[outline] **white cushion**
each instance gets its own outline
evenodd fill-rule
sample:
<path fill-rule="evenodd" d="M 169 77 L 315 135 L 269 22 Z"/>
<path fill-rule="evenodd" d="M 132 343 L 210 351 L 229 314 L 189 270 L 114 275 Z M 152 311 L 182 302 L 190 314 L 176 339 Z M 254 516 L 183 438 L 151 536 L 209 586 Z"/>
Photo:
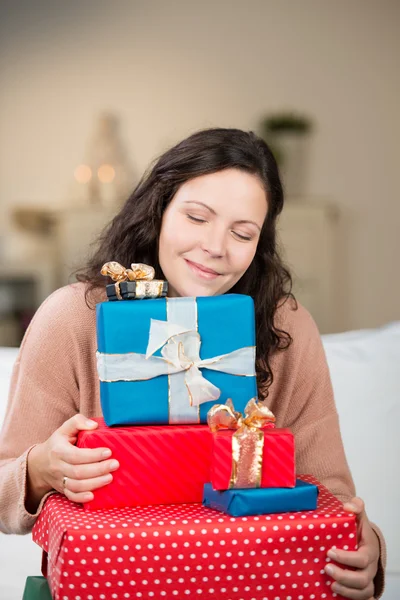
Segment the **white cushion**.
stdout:
<path fill-rule="evenodd" d="M 18 352 L 17 348 L 0 348 L 0 428 L 3 421 L 7 403 L 10 378 L 13 366 Z"/>
<path fill-rule="evenodd" d="M 380 526 L 386 538 L 388 549 L 388 570 L 400 575 L 400 533 L 398 511 L 400 504 L 399 464 L 400 450 L 400 321 L 378 329 L 357 331 L 322 336 L 332 380 L 341 426 L 341 430 L 346 453 L 355 482 L 358 494 L 365 502 L 369 518 Z"/>
<path fill-rule="evenodd" d="M 6 536 L 0 532 L 0 578 L 1 598 L 9 600 L 21 600 L 27 575 L 36 575 L 40 574 L 41 559 L 41 549 L 32 540 L 30 535 L 26 536 Z M 12 368 L 18 352 L 18 348 L 0 348 L 0 428 L 3 421 L 7 403 L 9 385 Z"/>

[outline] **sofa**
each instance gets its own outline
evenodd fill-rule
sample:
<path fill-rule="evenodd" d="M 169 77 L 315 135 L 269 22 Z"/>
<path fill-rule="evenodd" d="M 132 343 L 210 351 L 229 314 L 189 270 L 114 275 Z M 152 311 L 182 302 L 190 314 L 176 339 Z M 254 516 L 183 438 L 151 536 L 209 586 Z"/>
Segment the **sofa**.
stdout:
<path fill-rule="evenodd" d="M 398 600 L 400 596 L 400 520 L 398 511 L 400 506 L 400 484 L 395 475 L 400 458 L 400 321 L 380 328 L 325 335 L 323 341 L 331 374 L 344 444 L 359 496 L 365 500 L 369 517 L 380 526 L 387 540 L 388 553 L 387 584 L 383 600 Z M 30 536 L 8 536 L 0 534 L 0 597 L 4 600 L 21 600 L 26 576 L 40 574 L 41 550 L 31 541 Z M 5 414 L 10 374 L 17 354 L 17 349 L 0 347 L 0 425 Z"/>

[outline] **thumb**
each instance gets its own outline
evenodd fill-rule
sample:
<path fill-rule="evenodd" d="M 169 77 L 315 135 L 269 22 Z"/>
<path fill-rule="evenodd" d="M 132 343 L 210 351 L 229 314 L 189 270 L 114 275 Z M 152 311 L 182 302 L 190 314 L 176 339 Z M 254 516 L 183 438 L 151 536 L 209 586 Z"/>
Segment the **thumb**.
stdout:
<path fill-rule="evenodd" d="M 350 502 L 345 503 L 343 507 L 346 512 L 351 512 L 356 516 L 357 526 L 357 540 L 359 544 L 363 535 L 362 531 L 363 529 L 363 525 L 368 521 L 367 516 L 365 510 L 365 503 L 361 498 L 357 497 L 353 497 Z"/>
<path fill-rule="evenodd" d="M 70 437 L 73 437 L 77 435 L 79 431 L 96 429 L 98 426 L 97 422 L 87 418 L 81 414 L 76 414 L 62 424 L 58 431 L 63 435 Z"/>
<path fill-rule="evenodd" d="M 362 519 L 365 514 L 365 506 L 364 502 L 361 498 L 357 497 L 353 497 L 349 502 L 344 503 L 343 509 L 347 511 L 347 512 L 351 512 L 357 516 L 357 520 Z"/>

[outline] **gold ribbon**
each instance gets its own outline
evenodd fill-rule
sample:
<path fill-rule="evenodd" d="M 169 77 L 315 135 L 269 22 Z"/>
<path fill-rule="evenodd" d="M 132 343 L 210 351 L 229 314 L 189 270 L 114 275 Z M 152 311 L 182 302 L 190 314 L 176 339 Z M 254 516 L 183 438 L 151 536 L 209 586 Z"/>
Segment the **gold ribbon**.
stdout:
<path fill-rule="evenodd" d="M 231 399 L 227 400 L 226 404 L 217 404 L 210 409 L 207 416 L 207 421 L 211 431 L 215 433 L 222 430 L 230 429 L 236 430 L 232 437 L 232 468 L 229 485 L 229 489 L 250 488 L 260 487 L 261 483 L 264 439 L 263 428 L 276 421 L 272 412 L 265 406 L 253 398 L 247 404 L 243 415 L 235 410 Z"/>
<path fill-rule="evenodd" d="M 154 268 L 148 265 L 141 263 L 132 263 L 130 268 L 126 268 L 115 260 L 104 264 L 101 270 L 102 275 L 110 277 L 115 283 L 115 289 L 118 300 L 122 300 L 120 289 L 120 283 L 126 281 L 137 281 L 137 297 L 143 297 L 161 295 L 163 285 L 163 281 L 154 280 L 155 274 Z"/>

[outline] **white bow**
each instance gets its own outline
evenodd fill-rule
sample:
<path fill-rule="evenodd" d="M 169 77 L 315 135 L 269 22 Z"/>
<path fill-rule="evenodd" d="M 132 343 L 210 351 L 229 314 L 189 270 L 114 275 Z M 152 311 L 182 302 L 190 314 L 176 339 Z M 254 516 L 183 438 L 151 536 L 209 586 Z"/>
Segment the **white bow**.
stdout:
<path fill-rule="evenodd" d="M 170 322 L 151 319 L 149 338 L 146 355 L 137 353 L 117 354 L 109 354 L 97 353 L 98 370 L 101 381 L 126 381 L 145 380 L 165 374 L 171 375 L 181 372 L 185 372 L 184 383 L 187 390 L 182 390 L 189 398 L 190 406 L 198 406 L 204 402 L 217 400 L 222 392 L 204 377 L 199 368 L 204 368 L 242 376 L 255 376 L 255 346 L 241 348 L 230 353 L 202 360 L 200 356 L 201 337 L 196 330 L 188 330 L 181 326 Z M 162 357 L 154 356 L 155 352 L 161 348 Z"/>

